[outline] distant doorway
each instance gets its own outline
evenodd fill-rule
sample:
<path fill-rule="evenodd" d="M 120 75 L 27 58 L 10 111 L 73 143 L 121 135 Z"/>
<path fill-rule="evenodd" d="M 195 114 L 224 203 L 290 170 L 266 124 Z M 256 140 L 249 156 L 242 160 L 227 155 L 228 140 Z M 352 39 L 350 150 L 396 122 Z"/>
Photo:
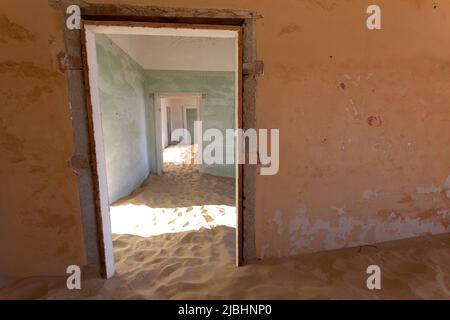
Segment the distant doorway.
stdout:
<path fill-rule="evenodd" d="M 164 152 L 165 148 L 171 145 L 181 143 L 188 145 L 194 145 L 194 121 L 202 120 L 203 99 L 204 93 L 154 93 L 154 100 L 156 105 L 155 112 L 155 119 L 156 153 L 156 174 L 161 175 L 164 171 Z M 187 129 L 189 133 L 190 137 L 186 135 L 181 136 L 173 134 L 179 132 L 177 129 Z"/>

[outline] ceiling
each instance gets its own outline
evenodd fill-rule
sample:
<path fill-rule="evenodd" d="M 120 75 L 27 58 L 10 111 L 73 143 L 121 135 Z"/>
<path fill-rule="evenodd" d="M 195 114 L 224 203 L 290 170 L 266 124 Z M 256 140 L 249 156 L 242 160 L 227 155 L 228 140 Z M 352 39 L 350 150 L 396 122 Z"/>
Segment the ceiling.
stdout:
<path fill-rule="evenodd" d="M 108 37 L 145 69 L 170 70 L 223 71 L 235 71 L 236 51 L 235 52 L 236 39 L 227 37 L 216 38 L 210 37 L 167 36 L 116 34 L 107 34 Z"/>

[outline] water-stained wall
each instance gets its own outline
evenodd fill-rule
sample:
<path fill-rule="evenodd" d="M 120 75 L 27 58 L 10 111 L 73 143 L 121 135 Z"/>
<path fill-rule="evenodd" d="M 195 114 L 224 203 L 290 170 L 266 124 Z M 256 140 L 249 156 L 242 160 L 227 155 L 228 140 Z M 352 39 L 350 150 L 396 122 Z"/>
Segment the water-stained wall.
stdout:
<path fill-rule="evenodd" d="M 449 110 L 450 92 L 449 63 L 450 41 L 449 2 L 444 0 L 376 0 L 382 11 L 382 31 L 369 31 L 366 27 L 366 8 L 374 1 L 286 0 L 275 2 L 271 0 L 208 0 L 127 0 L 120 3 L 183 7 L 245 9 L 258 11 L 264 18 L 256 22 L 257 57 L 265 62 L 265 74 L 258 79 L 256 110 L 258 128 L 280 128 L 280 172 L 274 176 L 258 176 L 256 183 L 256 245 L 258 258 L 276 257 L 449 231 L 449 191 L 450 159 Z M 67 264 L 84 264 L 84 255 L 77 178 L 67 165 L 74 149 L 65 75 L 58 70 L 56 56 L 63 48 L 63 18 L 43 0 L 2 0 L 0 4 L 0 173 L 2 180 L 0 196 L 0 271 L 18 275 L 45 274 L 63 274 Z M 114 2 L 105 0 L 94 0 L 90 2 Z"/>
<path fill-rule="evenodd" d="M 141 184 L 147 177 L 150 171 L 149 149 L 155 145 L 148 145 L 147 136 L 147 115 L 149 111 L 144 94 L 145 73 L 143 68 L 117 46 L 105 35 L 96 35 L 96 43 L 99 83 L 99 95 L 104 143 L 108 189 L 110 202 L 113 202 L 129 194 Z"/>
<path fill-rule="evenodd" d="M 303 253 L 369 244 L 409 237 L 448 232 L 450 219 L 449 181 L 450 169 L 449 129 L 450 113 L 447 105 L 450 98 L 449 57 L 450 44 L 447 40 L 450 36 L 449 22 L 450 4 L 446 1 L 376 1 L 382 12 L 382 29 L 370 31 L 366 27 L 368 1 L 287 1 L 276 9 L 265 2 L 258 7 L 264 17 L 257 27 L 258 55 L 265 63 L 265 75 L 258 80 L 257 123 L 260 128 L 280 128 L 280 170 L 277 176 L 258 176 L 256 195 L 256 242 L 257 256 L 262 258 L 294 255 Z"/>
<path fill-rule="evenodd" d="M 68 264 L 84 265 L 86 260 L 84 249 L 77 178 L 74 173 L 68 166 L 68 161 L 73 154 L 73 137 L 68 100 L 68 94 L 65 74 L 59 71 L 57 56 L 63 49 L 63 25 L 61 16 L 44 1 L 0 1 L 0 176 L 1 180 L 0 191 L 0 274 L 15 276 L 48 275 L 65 274 Z"/>

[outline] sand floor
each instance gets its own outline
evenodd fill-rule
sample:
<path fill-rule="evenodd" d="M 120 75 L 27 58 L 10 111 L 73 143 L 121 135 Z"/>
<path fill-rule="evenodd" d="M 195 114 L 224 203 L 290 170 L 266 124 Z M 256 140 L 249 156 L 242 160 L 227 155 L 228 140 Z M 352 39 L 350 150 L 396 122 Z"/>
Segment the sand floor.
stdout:
<path fill-rule="evenodd" d="M 450 235 L 445 235 L 397 241 L 370 247 L 346 249 L 307 255 L 293 258 L 259 262 L 239 268 L 235 267 L 235 231 L 234 184 L 232 179 L 214 177 L 199 173 L 194 166 L 180 163 L 178 156 L 167 167 L 164 176 L 152 176 L 130 196 L 114 204 L 111 209 L 116 265 L 116 274 L 111 280 L 104 280 L 87 275 L 83 278 L 81 290 L 70 291 L 65 288 L 65 278 L 33 278 L 5 281 L 0 293 L 0 299 L 11 298 L 42 299 L 370 299 L 450 299 Z M 381 290 L 368 290 L 366 286 L 366 267 L 372 264 L 380 265 L 382 271 Z M 124 220 L 124 214 L 134 216 L 130 223 Z"/>
<path fill-rule="evenodd" d="M 165 149 L 164 154 L 164 174 L 160 176 L 152 175 L 136 190 L 129 196 L 118 201 L 110 206 L 111 223 L 113 234 L 129 234 L 147 237 L 168 233 L 194 231 L 203 228 L 209 229 L 218 226 L 227 226 L 236 229 L 235 188 L 235 182 L 233 178 L 218 177 L 199 173 L 197 166 L 192 163 L 195 150 L 189 146 L 172 146 Z"/>

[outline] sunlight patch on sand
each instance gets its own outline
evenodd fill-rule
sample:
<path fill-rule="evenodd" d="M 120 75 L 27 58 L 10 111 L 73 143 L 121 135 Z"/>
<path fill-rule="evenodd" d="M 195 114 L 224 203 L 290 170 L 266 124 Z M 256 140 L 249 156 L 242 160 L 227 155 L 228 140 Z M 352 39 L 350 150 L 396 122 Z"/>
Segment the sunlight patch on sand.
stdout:
<path fill-rule="evenodd" d="M 164 149 L 163 154 L 164 163 L 182 164 L 183 163 L 193 163 L 193 160 L 198 148 L 196 144 L 190 145 L 181 144 L 181 143 L 175 146 L 171 146 Z"/>
<path fill-rule="evenodd" d="M 197 231 L 203 228 L 210 229 L 219 226 L 224 226 L 236 228 L 236 211 L 235 207 L 224 205 L 210 205 L 169 208 L 152 208 L 146 205 L 123 204 L 121 205 L 111 206 L 110 212 L 111 218 L 112 232 L 116 234 L 128 234 L 146 237 L 168 233 L 173 233 L 191 231 Z"/>

